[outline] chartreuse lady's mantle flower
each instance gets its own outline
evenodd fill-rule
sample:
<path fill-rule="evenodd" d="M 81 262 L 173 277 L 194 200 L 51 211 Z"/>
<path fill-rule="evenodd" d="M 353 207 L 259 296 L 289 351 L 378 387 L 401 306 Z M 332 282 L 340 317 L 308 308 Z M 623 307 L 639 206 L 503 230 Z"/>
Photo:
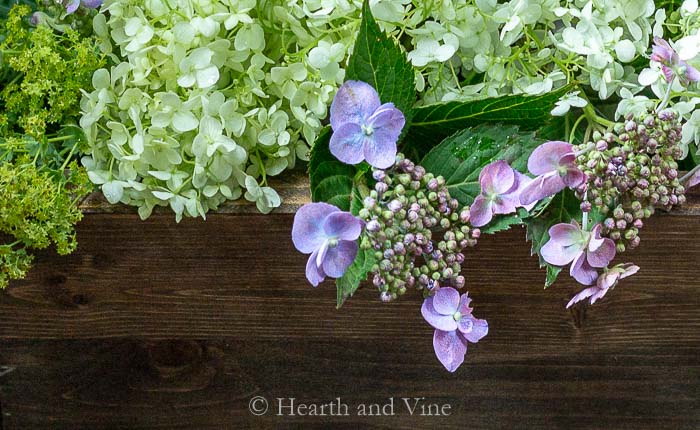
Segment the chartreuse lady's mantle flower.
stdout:
<path fill-rule="evenodd" d="M 298 210 L 295 216 L 292 233 L 293 244 L 301 253 L 311 253 L 306 268 L 306 276 L 312 285 L 316 286 L 328 276 L 335 278 L 342 277 L 345 272 L 355 259 L 358 249 L 357 240 L 362 230 L 362 221 L 351 214 L 327 203 L 309 203 Z"/>
<path fill-rule="evenodd" d="M 394 164 L 397 151 L 397 141 L 405 122 L 405 118 L 402 112 L 394 107 L 392 103 L 381 104 L 378 94 L 372 86 L 364 82 L 358 81 L 347 81 L 339 89 L 332 103 L 330 110 L 330 120 L 333 131 L 329 145 L 330 152 L 341 161 L 348 164 L 357 164 L 365 160 L 371 165 L 378 168 L 387 168 Z"/>
<path fill-rule="evenodd" d="M 571 144 L 561 141 L 550 141 L 541 145 L 533 151 L 528 160 L 528 170 L 538 176 L 522 189 L 519 202 L 523 205 L 527 205 L 557 193 L 567 187 L 575 188 L 584 183 L 585 175 L 576 165 L 576 155 Z"/>
<path fill-rule="evenodd" d="M 619 280 L 635 274 L 639 269 L 639 267 L 630 263 L 624 263 L 609 269 L 607 267 L 602 274 L 598 278 L 595 286 L 584 289 L 574 296 L 568 303 L 566 307 L 569 308 L 577 302 L 590 298 L 589 303 L 593 304 L 599 299 L 603 297 L 610 289 L 614 288 Z"/>
<path fill-rule="evenodd" d="M 514 212 L 521 206 L 519 196 L 521 190 L 529 183 L 531 179 L 510 167 L 506 161 L 498 160 L 484 167 L 480 173 L 479 178 L 482 193 L 476 197 L 470 209 L 470 221 L 473 226 L 478 227 L 488 224 L 491 220 L 494 214 L 508 214 Z M 530 209 L 535 203 L 525 208 Z"/>
<path fill-rule="evenodd" d="M 651 60 L 661 64 L 661 68 L 667 82 L 671 83 L 676 76 L 683 86 L 687 86 L 691 82 L 696 82 L 700 80 L 700 71 L 691 66 L 680 58 L 678 53 L 670 45 L 667 41 L 655 36 L 652 51 Z"/>
<path fill-rule="evenodd" d="M 472 314 L 472 309 L 469 305 L 471 301 L 466 292 L 461 297 L 456 289 L 449 287 L 442 287 L 433 296 L 429 297 L 424 301 L 421 311 L 424 318 L 429 324 L 435 328 L 433 343 L 436 356 L 449 372 L 453 372 L 463 363 L 467 348 L 467 342 L 476 343 L 488 333 L 488 324 L 486 320 L 474 318 Z"/>
<path fill-rule="evenodd" d="M 582 230 L 576 220 L 569 224 L 565 223 L 556 224 L 549 229 L 550 240 L 541 248 L 541 256 L 550 264 L 557 266 L 564 266 L 571 263 L 570 274 L 580 283 L 584 285 L 592 285 L 598 277 L 597 268 L 607 267 L 611 260 L 615 257 L 616 249 L 614 241 L 608 238 L 601 238 L 602 224 L 596 224 L 590 232 Z"/>

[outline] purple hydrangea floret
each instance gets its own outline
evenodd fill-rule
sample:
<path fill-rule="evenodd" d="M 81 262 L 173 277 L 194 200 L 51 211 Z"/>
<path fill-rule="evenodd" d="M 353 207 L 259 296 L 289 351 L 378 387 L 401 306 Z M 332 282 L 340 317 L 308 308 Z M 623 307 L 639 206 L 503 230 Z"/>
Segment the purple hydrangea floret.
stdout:
<path fill-rule="evenodd" d="M 585 182 L 585 174 L 576 166 L 576 155 L 571 144 L 561 141 L 549 141 L 536 148 L 528 159 L 528 168 L 530 172 L 538 176 L 523 188 L 520 194 L 520 204 L 528 205 L 555 194 L 567 187 L 576 188 Z"/>
<path fill-rule="evenodd" d="M 661 64 L 662 71 L 667 82 L 672 82 L 674 77 L 678 77 L 682 85 L 686 86 L 691 82 L 695 82 L 700 81 L 700 71 L 681 59 L 673 47 L 665 40 L 659 37 L 654 37 L 654 43 L 652 50 L 651 60 Z"/>
<path fill-rule="evenodd" d="M 292 232 L 292 239 L 295 246 L 300 252 L 310 254 L 306 268 L 306 276 L 310 283 L 315 287 L 324 280 L 326 276 L 337 278 L 341 277 L 354 260 L 358 251 L 358 245 L 357 240 L 361 234 L 363 222 L 348 212 L 344 212 L 332 205 L 325 203 L 311 203 L 305 205 L 297 211 L 294 220 Z"/>
<path fill-rule="evenodd" d="M 557 266 L 565 266 L 571 262 L 570 275 L 583 285 L 592 285 L 598 277 L 597 268 L 607 267 L 611 260 L 615 257 L 616 249 L 614 241 L 608 238 L 601 238 L 602 225 L 599 223 L 594 226 L 590 232 L 582 230 L 576 220 L 569 224 L 565 223 L 556 224 L 549 229 L 550 240 L 541 248 L 541 255 L 547 263 Z"/>
<path fill-rule="evenodd" d="M 629 263 L 624 263 L 609 269 L 607 267 L 602 274 L 598 278 L 595 286 L 584 289 L 574 296 L 567 304 L 567 309 L 578 302 L 589 298 L 589 304 L 593 304 L 599 299 L 606 295 L 608 291 L 615 287 L 619 280 L 635 274 L 639 270 L 639 266 Z"/>
<path fill-rule="evenodd" d="M 482 193 L 475 198 L 470 208 L 470 221 L 472 225 L 478 227 L 488 224 L 495 214 L 507 214 L 515 212 L 517 208 L 521 207 L 519 195 L 523 188 L 531 181 L 529 177 L 515 170 L 504 160 L 498 160 L 484 167 L 480 173 L 479 178 Z M 535 203 L 524 207 L 529 211 Z"/>
<path fill-rule="evenodd" d="M 475 343 L 488 334 L 488 324 L 486 320 L 474 318 L 472 314 L 472 309 L 469 305 L 471 300 L 466 293 L 461 296 L 456 289 L 449 287 L 443 287 L 438 290 L 434 296 L 426 298 L 422 306 L 421 312 L 425 320 L 435 328 L 433 343 L 436 356 L 449 372 L 453 372 L 463 363 L 467 348 L 467 342 Z"/>
<path fill-rule="evenodd" d="M 102 6 L 103 0 L 64 0 L 63 3 L 66 9 L 66 14 L 69 15 L 75 12 L 81 5 L 87 8 L 96 9 Z"/>
<path fill-rule="evenodd" d="M 360 81 L 346 81 L 339 89 L 331 105 L 330 112 L 330 121 L 333 132 L 329 144 L 330 152 L 341 161 L 348 164 L 357 164 L 365 160 L 371 165 L 378 168 L 387 168 L 394 164 L 397 151 L 397 141 L 405 123 L 404 114 L 391 103 L 381 104 L 378 93 L 371 85 Z"/>

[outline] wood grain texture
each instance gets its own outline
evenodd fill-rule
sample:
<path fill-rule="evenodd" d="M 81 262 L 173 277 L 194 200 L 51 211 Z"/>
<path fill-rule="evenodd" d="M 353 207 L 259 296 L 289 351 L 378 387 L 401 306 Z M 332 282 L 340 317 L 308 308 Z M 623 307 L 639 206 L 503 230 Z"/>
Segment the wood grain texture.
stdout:
<path fill-rule="evenodd" d="M 566 276 L 546 292 L 542 288 L 543 277 L 520 229 L 483 238 L 467 260 L 465 274 L 477 317 L 488 319 L 491 332 L 481 343 L 471 346 L 465 364 L 453 375 L 443 370 L 432 352 L 432 330 L 420 315 L 420 300 L 415 294 L 388 305 L 381 304 L 370 287 L 363 288 L 340 310 L 335 310 L 335 288 L 330 281 L 313 290 L 304 279 L 305 256 L 294 251 L 290 238 L 293 215 L 282 212 L 268 216 L 236 213 L 212 214 L 207 221 L 188 219 L 177 225 L 170 214 L 157 214 L 143 223 L 132 213 L 90 213 L 78 227 L 79 251 L 65 258 L 42 252 L 28 279 L 14 284 L 0 295 L 0 363 L 7 371 L 0 379 L 4 430 L 76 430 L 296 428 L 595 429 L 700 429 L 700 283 L 697 276 L 700 258 L 698 199 L 693 196 L 685 212 L 654 217 L 644 229 L 641 249 L 625 254 L 625 261 L 633 261 L 643 268 L 595 306 L 568 311 L 563 308 L 576 287 Z M 248 411 L 248 402 L 255 395 L 319 403 L 339 398 L 351 407 L 350 417 L 256 417 Z M 430 402 L 451 404 L 452 414 L 446 417 L 411 416 L 397 405 L 400 397 L 425 397 Z M 393 395 L 397 416 L 357 417 L 352 409 L 360 403 L 383 403 Z"/>

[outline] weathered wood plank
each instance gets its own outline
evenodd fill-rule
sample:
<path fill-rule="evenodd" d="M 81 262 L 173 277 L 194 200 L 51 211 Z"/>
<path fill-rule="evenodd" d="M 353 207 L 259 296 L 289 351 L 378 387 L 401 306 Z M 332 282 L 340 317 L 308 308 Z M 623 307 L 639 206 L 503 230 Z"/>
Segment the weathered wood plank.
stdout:
<path fill-rule="evenodd" d="M 294 250 L 290 238 L 292 215 L 212 214 L 207 221 L 188 219 L 177 225 L 167 212 L 141 223 L 133 213 L 89 214 L 78 227 L 79 250 L 71 256 L 58 257 L 49 252 L 41 253 L 28 279 L 14 284 L 0 295 L 0 364 L 13 370 L 0 378 L 3 421 L 6 430 L 159 429 L 324 428 L 427 428 L 700 429 L 700 253 L 698 199 L 693 198 L 686 213 L 656 216 L 645 226 L 641 248 L 624 256 L 642 267 L 640 273 L 625 281 L 608 297 L 576 317 L 585 322 L 579 328 L 564 307 L 576 284 L 565 278 L 548 291 L 541 289 L 543 277 L 520 229 L 484 238 L 468 256 L 465 273 L 477 316 L 488 319 L 491 331 L 481 343 L 470 348 L 466 363 L 455 375 L 443 371 L 432 352 L 432 330 L 420 317 L 420 299 L 415 295 L 384 306 L 369 286 L 361 290 L 340 310 L 335 310 L 335 290 L 331 281 L 314 290 L 304 280 L 305 257 Z M 339 397 L 353 407 L 363 402 L 381 403 L 390 397 L 426 397 L 428 401 L 453 405 L 450 417 L 414 417 L 396 406 L 397 416 L 364 418 L 353 415 L 346 417 L 256 417 L 248 412 L 248 401 L 255 396 L 297 398 L 305 402 L 327 402 Z"/>

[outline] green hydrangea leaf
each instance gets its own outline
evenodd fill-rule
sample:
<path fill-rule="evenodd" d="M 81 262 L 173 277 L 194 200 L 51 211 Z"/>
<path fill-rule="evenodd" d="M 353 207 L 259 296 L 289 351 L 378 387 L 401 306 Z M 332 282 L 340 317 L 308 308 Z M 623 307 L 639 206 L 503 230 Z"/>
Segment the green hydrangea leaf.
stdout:
<path fill-rule="evenodd" d="M 346 299 L 352 296 L 359 287 L 361 282 L 366 279 L 368 273 L 376 262 L 373 251 L 360 249 L 354 261 L 349 267 L 343 276 L 336 280 L 337 294 L 337 308 L 339 309 L 344 303 Z"/>
<path fill-rule="evenodd" d="M 462 130 L 446 139 L 427 154 L 420 163 L 427 171 L 444 177 L 451 196 L 457 199 L 463 205 L 470 205 L 480 192 L 480 186 L 478 180 L 480 172 L 485 166 L 493 161 L 501 159 L 506 160 L 515 169 L 522 172 L 527 172 L 527 159 L 534 149 L 543 142 L 532 132 L 521 132 L 517 126 L 511 125 L 483 125 L 470 129 Z"/>
<path fill-rule="evenodd" d="M 457 101 L 433 104 L 416 108 L 413 112 L 413 118 L 405 140 L 406 146 L 404 152 L 421 157 L 447 137 L 464 129 L 486 123 L 490 124 L 503 123 L 518 126 L 523 130 L 534 130 L 539 128 L 551 119 L 551 110 L 560 97 L 569 92 L 571 87 L 567 86 L 555 91 L 536 96 L 514 95 L 463 102 Z"/>
<path fill-rule="evenodd" d="M 320 133 L 312 149 L 308 167 L 312 201 L 317 202 L 326 202 L 332 204 L 345 211 L 349 211 L 354 185 L 354 177 L 357 171 L 356 167 L 342 163 L 331 154 L 328 146 L 331 134 L 330 127 L 325 127 Z"/>
<path fill-rule="evenodd" d="M 415 73 L 402 48 L 389 36 L 381 31 L 370 10 L 369 1 L 365 0 L 362 9 L 362 19 L 358 36 L 346 70 L 346 80 L 357 80 L 367 82 L 376 89 L 383 103 L 391 102 L 405 114 L 407 130 L 412 114 L 412 108 L 416 99 L 416 94 L 414 85 Z"/>

